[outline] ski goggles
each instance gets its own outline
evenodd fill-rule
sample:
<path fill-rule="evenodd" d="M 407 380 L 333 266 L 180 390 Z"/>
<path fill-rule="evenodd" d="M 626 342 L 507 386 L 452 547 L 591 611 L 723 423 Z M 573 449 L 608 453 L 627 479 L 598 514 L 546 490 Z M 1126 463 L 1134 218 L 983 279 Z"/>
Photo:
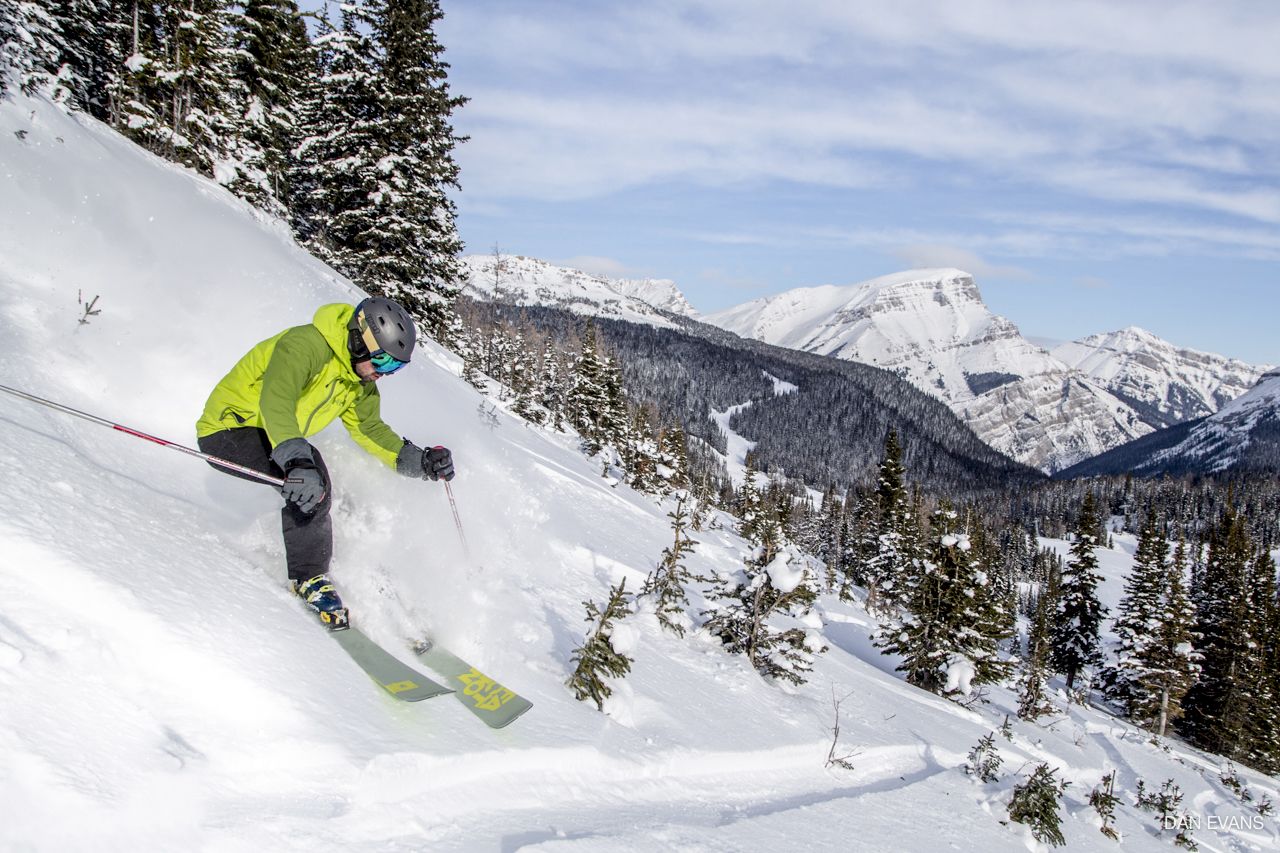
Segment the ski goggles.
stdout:
<path fill-rule="evenodd" d="M 376 372 L 382 375 L 389 375 L 399 370 L 408 363 L 395 358 L 385 351 L 379 351 L 371 355 L 371 362 Z"/>

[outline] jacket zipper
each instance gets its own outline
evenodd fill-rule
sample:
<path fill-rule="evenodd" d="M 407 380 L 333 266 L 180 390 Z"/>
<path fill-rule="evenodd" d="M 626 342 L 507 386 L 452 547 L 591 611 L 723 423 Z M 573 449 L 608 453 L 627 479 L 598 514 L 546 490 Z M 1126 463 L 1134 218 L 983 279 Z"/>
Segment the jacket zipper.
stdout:
<path fill-rule="evenodd" d="M 333 396 L 336 386 L 341 377 L 336 377 L 329 385 L 328 394 L 313 410 L 308 417 L 302 432 L 304 436 L 308 435 L 310 426 L 316 415 L 329 401 Z"/>

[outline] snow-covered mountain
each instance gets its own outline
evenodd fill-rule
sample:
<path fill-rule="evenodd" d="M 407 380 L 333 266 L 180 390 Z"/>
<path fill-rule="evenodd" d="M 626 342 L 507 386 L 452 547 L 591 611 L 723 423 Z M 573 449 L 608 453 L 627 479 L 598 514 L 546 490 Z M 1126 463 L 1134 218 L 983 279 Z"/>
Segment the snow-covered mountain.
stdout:
<path fill-rule="evenodd" d="M 1061 472 L 1062 476 L 1083 476 L 1131 472 L 1147 476 L 1190 473 L 1211 474 L 1234 470 L 1274 474 L 1280 470 L 1280 370 L 1274 370 L 1263 375 L 1254 387 L 1213 414 L 1194 421 L 1178 424 L 1127 444 Z"/>
<path fill-rule="evenodd" d="M 354 446 L 339 425 L 315 438 L 334 477 L 335 579 L 367 634 L 412 663 L 402 638 L 427 630 L 535 703 L 512 728 L 491 732 L 447 696 L 408 707 L 378 691 L 285 589 L 277 494 L 146 442 L 0 393 L 0 850 L 81 851 L 532 850 L 566 853 L 623 850 L 1039 850 L 1026 826 L 1006 821 L 1012 790 L 1041 761 L 1069 783 L 1060 812 L 1070 850 L 1114 851 L 1087 799 L 1105 773 L 1116 772 L 1116 824 L 1127 850 L 1168 851 L 1154 817 L 1130 805 L 1137 782 L 1178 784 L 1205 846 L 1225 850 L 1276 849 L 1278 825 L 1247 807 L 1219 779 L 1220 761 L 1174 742 L 1162 747 L 1123 722 L 1054 694 L 1059 711 L 1046 726 L 1016 720 L 1017 693 L 1001 685 L 966 707 L 910 687 L 869 641 L 875 622 L 861 606 L 827 595 L 808 625 L 830 646 L 803 688 L 773 686 L 701 631 L 676 639 L 644 608 L 617 627 L 612 640 L 636 659 L 601 713 L 565 688 L 574 646 L 584 638 L 583 598 L 599 601 L 621 579 L 635 590 L 672 541 L 665 505 L 604 479 L 575 439 L 515 419 L 460 379 L 461 360 L 427 341 L 407 369 L 380 384 L 385 419 L 417 440 L 450 445 L 459 464 L 453 490 L 472 550 L 468 561 L 440 485 L 398 477 Z M 295 246 L 285 225 L 266 219 L 213 183 L 147 154 L 102 126 L 11 90 L 0 120 L 0 381 L 154 434 L 188 443 L 207 391 L 247 348 L 290 323 L 306 323 L 318 304 L 361 298 L 351 283 Z M 748 551 L 724 515 L 701 533 L 686 566 L 697 576 L 733 573 Z M 962 771 L 969 749 L 1011 717 L 998 780 L 982 784 Z M 1131 561 L 1132 540 L 1116 537 L 1123 550 L 1099 550 L 1105 601 L 1113 606 Z M 1280 799 L 1275 779 L 1239 769 L 1256 801 Z M 849 768 L 827 766 L 836 721 Z M 88 318 L 76 298 L 99 300 Z"/>
<path fill-rule="evenodd" d="M 1132 407 L 1146 423 L 1157 429 L 1210 415 L 1248 391 L 1269 368 L 1218 355 L 1178 347 L 1141 328 L 1130 327 L 1119 331 L 1096 335 L 1055 347 L 1051 353 L 1067 365 L 1080 371 Z"/>
<path fill-rule="evenodd" d="M 1105 389 L 1024 338 L 1013 323 L 987 309 L 972 276 L 957 269 L 909 270 L 850 286 L 824 286 L 792 290 L 707 316 L 704 320 L 738 334 L 797 349 L 876 365 L 893 371 L 950 405 L 984 441 L 1022 462 L 1052 471 L 1151 431 L 1131 409 Z"/>
<path fill-rule="evenodd" d="M 697 313 L 672 281 L 663 279 L 617 279 L 560 266 L 529 257 L 491 254 L 465 256 L 462 260 L 467 277 L 464 293 L 476 299 L 501 301 L 521 305 L 539 305 L 562 308 L 586 315 L 643 323 L 669 328 L 675 327 L 664 312 L 694 318 Z"/>

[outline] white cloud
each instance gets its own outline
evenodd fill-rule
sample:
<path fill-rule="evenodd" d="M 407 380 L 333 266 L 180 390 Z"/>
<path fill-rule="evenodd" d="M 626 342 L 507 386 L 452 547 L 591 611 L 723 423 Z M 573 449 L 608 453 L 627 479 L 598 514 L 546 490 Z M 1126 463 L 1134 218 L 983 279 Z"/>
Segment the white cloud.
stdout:
<path fill-rule="evenodd" d="M 916 268 L 955 267 L 970 273 L 979 279 L 999 279 L 1030 280 L 1036 276 L 1028 270 L 1017 266 L 993 264 L 971 251 L 963 248 L 934 244 L 917 244 L 895 248 L 893 255 L 910 266 Z"/>
<path fill-rule="evenodd" d="M 764 0 L 670 0 L 643 4 L 460 4 L 446 16 L 450 57 L 461 76 L 453 85 L 474 99 L 460 114 L 459 128 L 473 137 L 460 153 L 465 185 L 472 197 L 581 198 L 670 180 L 704 186 L 775 180 L 848 188 L 893 186 L 916 189 L 915 159 L 953 168 L 955 181 L 1009 182 L 1107 202 L 1132 202 L 1275 222 L 1280 221 L 1280 189 L 1264 178 L 1280 169 L 1279 51 L 1274 50 L 1280 7 L 1274 4 L 1174 2 L 1032 4 L 999 0 L 937 0 L 899 5 L 802 0 L 781 6 Z"/>

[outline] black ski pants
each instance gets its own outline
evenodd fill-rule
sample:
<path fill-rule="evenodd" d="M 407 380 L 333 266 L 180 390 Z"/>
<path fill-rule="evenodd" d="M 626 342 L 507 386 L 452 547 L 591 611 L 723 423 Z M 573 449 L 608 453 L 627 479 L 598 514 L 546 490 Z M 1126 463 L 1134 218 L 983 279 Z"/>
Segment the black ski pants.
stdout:
<path fill-rule="evenodd" d="M 283 536 L 289 580 L 303 581 L 328 571 L 333 551 L 332 523 L 330 517 L 332 486 L 326 465 L 318 449 L 313 447 L 313 459 L 326 484 L 326 496 L 312 512 L 304 513 L 292 504 L 286 503 L 281 511 Z M 199 438 L 198 447 L 203 452 L 282 479 L 285 474 L 270 458 L 272 448 L 266 432 L 260 428 L 243 427 L 225 430 Z M 209 463 L 216 469 L 236 477 L 261 483 L 247 475 Z"/>

